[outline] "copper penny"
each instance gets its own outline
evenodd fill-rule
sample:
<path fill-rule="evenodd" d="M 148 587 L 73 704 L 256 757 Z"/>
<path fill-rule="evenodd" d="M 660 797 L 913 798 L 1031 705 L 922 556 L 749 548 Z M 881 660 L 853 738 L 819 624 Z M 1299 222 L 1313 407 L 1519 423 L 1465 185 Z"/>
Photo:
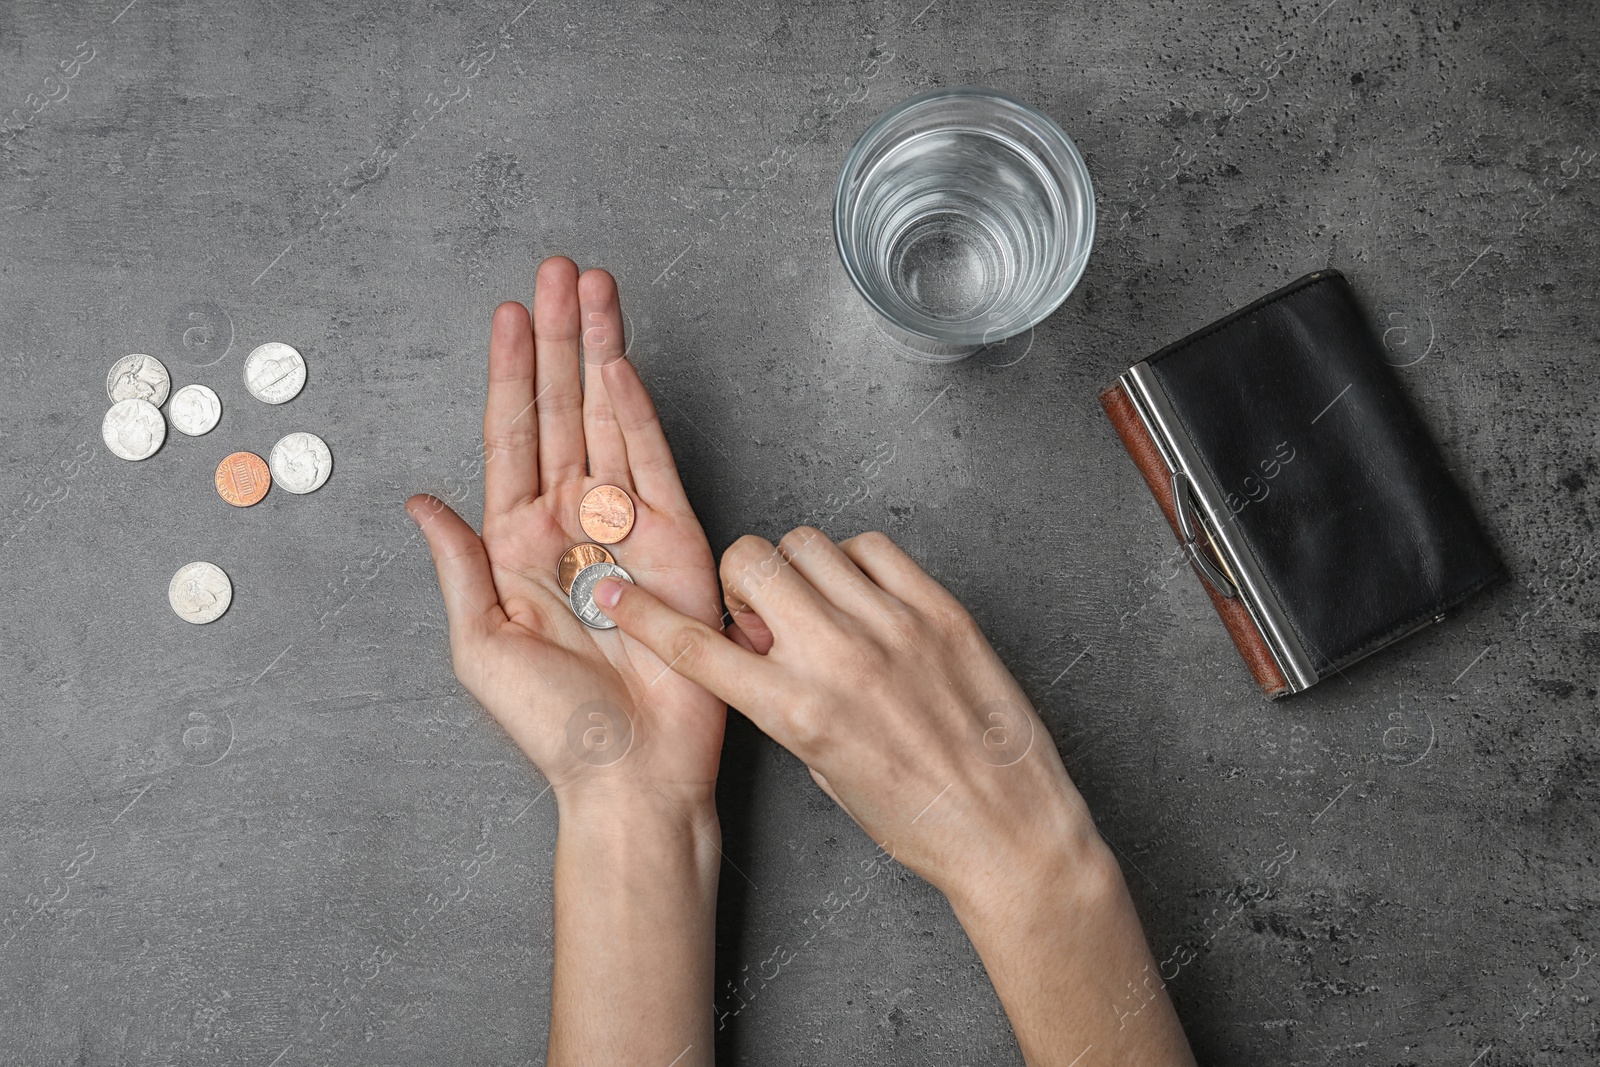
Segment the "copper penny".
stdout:
<path fill-rule="evenodd" d="M 557 570 L 558 582 L 563 593 L 570 596 L 572 583 L 579 571 L 596 563 L 616 563 L 615 559 L 609 550 L 599 544 L 577 544 L 566 550 L 559 562 Z"/>
<path fill-rule="evenodd" d="M 266 495 L 271 483 L 271 477 L 267 463 L 260 457 L 250 452 L 236 452 L 226 457 L 218 466 L 215 477 L 215 483 L 218 493 L 230 504 L 237 507 L 248 507 L 262 500 Z"/>
<path fill-rule="evenodd" d="M 622 489 L 613 485 L 606 484 L 594 487 L 585 494 L 580 505 L 579 519 L 582 529 L 593 540 L 602 544 L 614 544 L 625 538 L 632 529 L 635 519 L 635 507 L 629 495 Z"/>

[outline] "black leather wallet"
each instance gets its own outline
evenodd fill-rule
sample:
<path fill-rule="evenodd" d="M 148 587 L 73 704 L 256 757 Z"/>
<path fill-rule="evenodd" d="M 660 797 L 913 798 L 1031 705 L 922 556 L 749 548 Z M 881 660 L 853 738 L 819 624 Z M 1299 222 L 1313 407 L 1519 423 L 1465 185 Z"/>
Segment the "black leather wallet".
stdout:
<path fill-rule="evenodd" d="M 1433 622 L 1477 590 L 1504 576 L 1504 568 L 1416 413 L 1407 401 L 1342 273 L 1326 269 L 1306 276 L 1140 361 L 1100 396 L 1103 405 L 1181 542 L 1258 684 L 1270 698 L 1296 692 Z"/>

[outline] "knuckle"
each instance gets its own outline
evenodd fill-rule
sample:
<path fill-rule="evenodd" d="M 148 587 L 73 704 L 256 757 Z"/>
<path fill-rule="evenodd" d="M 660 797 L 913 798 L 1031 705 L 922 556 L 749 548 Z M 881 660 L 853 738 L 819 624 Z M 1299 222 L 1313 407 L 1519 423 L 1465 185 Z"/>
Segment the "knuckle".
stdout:
<path fill-rule="evenodd" d="M 796 701 L 790 708 L 787 717 L 789 740 L 797 752 L 816 753 L 825 743 L 827 735 L 827 718 L 824 707 L 817 700 L 804 698 Z"/>
<path fill-rule="evenodd" d="M 491 464 L 504 453 L 516 452 L 536 442 L 538 434 L 537 426 L 529 421 L 522 425 L 494 429 L 485 434 L 486 455 L 485 464 Z"/>
<path fill-rule="evenodd" d="M 719 574 L 725 586 L 740 590 L 757 577 L 764 567 L 768 567 L 775 554 L 773 546 L 764 539 L 754 535 L 744 535 L 736 541 L 724 552 L 719 568 Z"/>
<path fill-rule="evenodd" d="M 710 651 L 708 641 L 711 633 L 702 626 L 689 625 L 679 628 L 672 638 L 670 647 L 671 657 L 668 666 L 679 673 L 696 673 L 706 665 Z"/>
<path fill-rule="evenodd" d="M 635 485 L 644 480 L 638 476 L 643 475 L 665 476 L 670 475 L 675 477 L 677 472 L 674 461 L 669 457 L 647 455 L 638 459 L 629 455 L 629 465 L 634 474 Z M 636 430 L 655 420 L 642 420 L 638 422 L 630 422 L 623 420 L 624 432 Z"/>
<path fill-rule="evenodd" d="M 962 642 L 980 641 L 984 639 L 976 621 L 960 602 L 951 597 L 943 596 L 934 598 L 925 611 L 925 617 L 938 633 Z"/>
<path fill-rule="evenodd" d="M 752 559 L 766 556 L 771 553 L 773 546 L 762 537 L 752 534 L 746 534 L 737 539 L 728 549 L 725 553 L 725 558 L 731 557 L 736 560 Z"/>
<path fill-rule="evenodd" d="M 871 553 L 880 554 L 887 550 L 894 550 L 897 546 L 887 534 L 874 530 L 861 533 L 850 539 L 854 544 Z"/>
<path fill-rule="evenodd" d="M 786 559 L 792 558 L 814 543 L 818 538 L 826 539 L 826 535 L 821 530 L 811 526 L 802 525 L 793 529 L 784 535 L 779 541 L 778 548 Z"/>
<path fill-rule="evenodd" d="M 612 408 L 608 407 L 596 407 L 586 412 L 585 416 L 591 428 L 596 431 L 609 431 L 620 427 L 620 422 Z"/>
<path fill-rule="evenodd" d="M 581 411 L 583 401 L 581 393 L 575 390 L 550 388 L 544 394 L 536 399 L 536 409 L 541 416 L 551 417 L 572 415 Z"/>

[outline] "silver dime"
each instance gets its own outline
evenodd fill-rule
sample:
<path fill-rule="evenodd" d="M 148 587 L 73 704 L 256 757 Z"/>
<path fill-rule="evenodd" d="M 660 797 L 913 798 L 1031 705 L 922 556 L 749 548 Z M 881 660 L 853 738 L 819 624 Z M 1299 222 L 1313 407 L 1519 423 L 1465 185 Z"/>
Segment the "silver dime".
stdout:
<path fill-rule="evenodd" d="M 138 398 L 129 398 L 116 402 L 104 416 L 102 427 L 103 440 L 109 449 L 120 458 L 131 461 L 144 460 L 158 451 L 164 441 L 166 430 L 165 421 L 157 407 L 149 401 Z"/>
<path fill-rule="evenodd" d="M 593 599 L 593 587 L 604 578 L 616 578 L 632 582 L 631 576 L 621 567 L 613 563 L 600 562 L 584 568 L 574 577 L 569 598 L 571 610 L 587 626 L 597 629 L 613 629 L 618 625 L 605 615 Z"/>
<path fill-rule="evenodd" d="M 274 483 L 291 493 L 304 494 L 313 492 L 325 483 L 331 471 L 333 460 L 329 448 L 321 438 L 308 432 L 296 432 L 281 438 L 273 447 L 269 456 L 269 466 Z"/>
<path fill-rule="evenodd" d="M 169 584 L 168 596 L 171 607 L 179 617 L 190 623 L 203 624 L 212 622 L 225 613 L 231 603 L 232 589 L 230 580 L 222 569 L 210 562 L 193 562 L 179 569 Z"/>
<path fill-rule="evenodd" d="M 150 402 L 158 407 L 167 400 L 170 388 L 170 376 L 163 364 L 157 358 L 143 354 L 130 354 L 117 361 L 108 374 L 106 387 L 109 399 L 114 403 L 131 398 L 139 398 Z"/>
<path fill-rule="evenodd" d="M 190 436 L 199 436 L 209 432 L 218 424 L 221 412 L 220 400 L 214 391 L 204 385 L 193 384 L 180 388 L 172 397 L 167 410 L 173 427 Z"/>
<path fill-rule="evenodd" d="M 246 359 L 244 367 L 244 381 L 253 396 L 268 404 L 282 404 L 292 399 L 301 391 L 306 379 L 306 364 L 298 351 L 289 345 L 270 341 L 254 349 Z"/>

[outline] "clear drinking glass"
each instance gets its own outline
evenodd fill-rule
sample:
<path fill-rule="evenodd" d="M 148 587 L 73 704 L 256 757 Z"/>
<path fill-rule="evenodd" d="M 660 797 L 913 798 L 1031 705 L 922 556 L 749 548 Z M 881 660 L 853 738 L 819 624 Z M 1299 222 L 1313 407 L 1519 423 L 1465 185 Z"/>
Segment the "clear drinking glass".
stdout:
<path fill-rule="evenodd" d="M 1094 237 L 1095 211 L 1092 184 L 1082 156 L 1068 136 L 1049 117 L 1007 94 L 982 87 L 937 89 L 905 100 L 877 118 L 847 155 L 836 189 L 834 227 L 841 258 L 856 288 L 880 315 L 885 333 L 913 355 L 929 360 L 954 360 L 1033 328 L 1064 301 L 1083 273 Z"/>

